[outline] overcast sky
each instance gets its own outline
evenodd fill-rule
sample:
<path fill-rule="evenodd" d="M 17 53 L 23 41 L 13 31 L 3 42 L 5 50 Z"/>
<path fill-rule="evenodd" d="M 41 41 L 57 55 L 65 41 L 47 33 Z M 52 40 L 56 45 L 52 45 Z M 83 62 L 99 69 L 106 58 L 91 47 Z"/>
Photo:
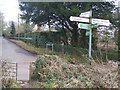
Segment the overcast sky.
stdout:
<path fill-rule="evenodd" d="M 0 0 L 0 11 L 2 11 L 4 13 L 5 21 L 9 22 L 7 21 L 13 21 L 17 22 L 18 20 L 18 13 L 20 12 L 19 7 L 19 5 L 18 0 Z M 115 0 L 118 1 L 120 1 L 120 0 Z M 115 2 L 117 3 L 119 2 Z"/>
<path fill-rule="evenodd" d="M 18 18 L 19 7 L 18 0 L 0 0 L 0 10 L 4 15 L 5 19 L 4 17 L 5 21 L 13 21 L 17 22 Z"/>

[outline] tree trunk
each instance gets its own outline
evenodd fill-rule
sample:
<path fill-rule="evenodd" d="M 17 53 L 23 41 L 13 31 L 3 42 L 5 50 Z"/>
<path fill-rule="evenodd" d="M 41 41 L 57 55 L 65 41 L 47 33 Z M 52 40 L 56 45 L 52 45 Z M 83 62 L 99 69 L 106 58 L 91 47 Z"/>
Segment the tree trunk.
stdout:
<path fill-rule="evenodd" d="M 67 45 L 68 44 L 67 40 L 66 29 L 64 29 L 64 21 L 62 19 L 62 31 L 64 32 L 61 33 L 64 38 L 64 43 Z"/>
<path fill-rule="evenodd" d="M 50 22 L 50 16 L 48 14 L 48 23 L 49 31 L 51 31 Z"/>
<path fill-rule="evenodd" d="M 78 46 L 78 42 L 79 34 L 77 29 L 74 29 L 72 33 L 72 41 L 71 42 L 73 46 Z"/>
<path fill-rule="evenodd" d="M 88 39 L 86 36 L 86 30 L 81 30 L 80 33 L 81 33 L 80 42 L 80 46 L 83 48 L 88 48 L 88 42 L 89 44 Z"/>
<path fill-rule="evenodd" d="M 93 34 L 92 37 L 93 35 L 92 40 L 92 47 L 95 51 L 97 48 L 97 39 L 98 41 L 97 36 L 97 29 L 95 28 L 93 29 L 92 30 Z"/>

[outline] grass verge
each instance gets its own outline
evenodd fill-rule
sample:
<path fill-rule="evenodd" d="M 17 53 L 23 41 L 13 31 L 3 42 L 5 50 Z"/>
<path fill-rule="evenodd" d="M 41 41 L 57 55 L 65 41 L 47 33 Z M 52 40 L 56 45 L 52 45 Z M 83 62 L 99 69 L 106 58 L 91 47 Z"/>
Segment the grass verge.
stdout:
<path fill-rule="evenodd" d="M 38 48 L 33 45 L 29 44 L 31 43 L 26 43 L 20 40 L 16 40 L 10 39 L 10 41 L 11 41 L 19 46 L 24 49 L 31 53 L 39 55 L 46 55 L 44 54 L 53 55 L 57 55 L 63 58 L 69 62 L 73 64 L 79 64 L 80 63 L 89 64 L 90 61 L 88 59 L 86 55 L 81 55 L 83 56 L 79 57 L 76 55 L 72 55 L 68 53 L 57 52 L 49 50 L 47 50 L 44 48 L 39 48 L 41 47 Z"/>

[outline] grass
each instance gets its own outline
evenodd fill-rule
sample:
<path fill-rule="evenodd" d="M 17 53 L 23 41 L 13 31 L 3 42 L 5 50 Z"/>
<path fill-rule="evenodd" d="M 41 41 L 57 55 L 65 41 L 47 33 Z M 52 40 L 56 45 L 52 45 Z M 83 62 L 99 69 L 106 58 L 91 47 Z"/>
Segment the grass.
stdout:
<path fill-rule="evenodd" d="M 40 55 L 48 53 L 47 51 L 46 53 L 46 50 L 42 48 L 38 48 L 30 44 L 28 44 L 20 40 L 10 40 L 13 42 L 18 45 L 22 48 L 34 54 L 36 54 Z"/>
<path fill-rule="evenodd" d="M 66 52 L 65 53 L 61 52 L 51 51 L 52 50 L 47 50 L 44 48 L 42 48 L 38 47 L 38 48 L 33 45 L 29 44 L 31 43 L 26 43 L 20 40 L 15 40 L 11 39 L 12 43 L 13 42 L 22 48 L 34 54 L 41 55 L 46 55 L 44 54 L 53 55 L 57 55 L 63 58 L 69 62 L 74 64 L 85 63 L 83 64 L 88 64 L 89 62 L 89 61 L 86 55 L 78 56 L 74 54 L 75 55 L 72 55 Z"/>
<path fill-rule="evenodd" d="M 61 51 L 61 46 L 59 45 L 54 45 L 54 51 L 48 50 L 47 50 L 44 48 L 40 47 L 36 47 L 33 45 L 29 43 L 27 43 L 21 40 L 15 40 L 11 39 L 12 41 L 21 47 L 30 52 L 34 54 L 41 55 L 47 54 L 50 55 L 57 55 L 65 59 L 65 60 L 69 60 L 67 61 L 74 64 L 78 64 L 81 63 L 88 64 L 90 63 L 87 53 L 89 52 L 84 49 L 79 48 L 70 46 L 65 46 L 64 48 L 64 52 Z M 108 51 L 107 55 L 107 59 L 106 56 L 106 51 L 104 50 L 100 50 L 102 51 L 95 50 L 97 51 L 92 51 L 92 54 L 93 58 L 96 62 L 97 59 L 99 63 L 99 59 L 100 60 L 104 62 L 108 61 L 109 60 L 117 61 L 118 59 L 117 51 L 113 50 Z"/>

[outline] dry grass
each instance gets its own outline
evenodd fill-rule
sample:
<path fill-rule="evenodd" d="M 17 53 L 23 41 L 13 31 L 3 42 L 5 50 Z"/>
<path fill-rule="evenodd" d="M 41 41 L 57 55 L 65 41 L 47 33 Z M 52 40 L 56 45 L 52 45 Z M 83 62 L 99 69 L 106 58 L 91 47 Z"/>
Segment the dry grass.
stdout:
<path fill-rule="evenodd" d="M 71 64 L 67 62 L 66 62 L 57 56 L 53 55 L 44 55 L 39 57 L 35 64 L 35 68 L 36 67 L 34 71 L 33 78 L 36 78 L 41 83 L 40 85 L 41 87 L 45 87 L 45 82 L 49 82 L 49 84 L 52 83 L 52 86 L 50 87 L 69 88 L 73 87 L 82 88 L 91 88 L 96 87 L 101 88 L 99 87 L 106 88 L 118 88 L 118 80 L 116 79 L 117 77 L 117 64 L 113 65 L 109 63 L 104 64 L 106 65 L 100 64 L 98 64 L 94 62 L 92 62 L 92 64 L 88 66 L 89 65 L 85 65 L 79 64 L 80 65 Z"/>

